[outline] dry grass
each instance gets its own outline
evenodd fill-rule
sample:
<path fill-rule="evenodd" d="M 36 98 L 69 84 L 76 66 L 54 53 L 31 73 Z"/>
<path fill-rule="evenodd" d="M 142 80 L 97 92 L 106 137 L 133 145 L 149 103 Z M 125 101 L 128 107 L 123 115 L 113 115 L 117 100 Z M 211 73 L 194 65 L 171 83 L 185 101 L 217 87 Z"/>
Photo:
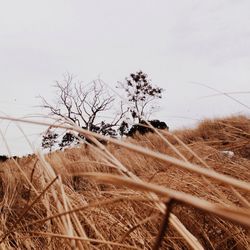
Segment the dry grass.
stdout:
<path fill-rule="evenodd" d="M 1 212 L 0 249 L 160 249 L 220 249 L 250 249 L 249 231 L 250 221 L 250 118 L 239 116 L 225 119 L 202 122 L 196 129 L 177 131 L 173 133 L 157 133 L 118 141 L 111 139 L 106 147 L 97 142 L 97 146 L 86 146 L 55 152 L 45 156 L 38 153 L 30 157 L 25 157 L 16 161 L 10 160 L 0 164 L 0 206 Z M 72 129 L 91 136 L 102 137 L 72 126 Z M 232 150 L 236 154 L 232 157 L 222 154 L 221 150 Z"/>

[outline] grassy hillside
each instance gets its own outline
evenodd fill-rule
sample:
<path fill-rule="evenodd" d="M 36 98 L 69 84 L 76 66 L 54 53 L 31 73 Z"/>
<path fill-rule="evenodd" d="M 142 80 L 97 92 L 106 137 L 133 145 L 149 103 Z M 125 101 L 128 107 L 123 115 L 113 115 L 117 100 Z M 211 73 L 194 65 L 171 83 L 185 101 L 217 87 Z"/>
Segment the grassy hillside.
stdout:
<path fill-rule="evenodd" d="M 250 225 L 250 118 L 242 116 L 216 120 L 207 120 L 199 124 L 197 129 L 177 131 L 170 133 L 161 131 L 119 141 L 111 140 L 108 145 L 86 146 L 56 152 L 44 156 L 40 154 L 0 163 L 0 196 L 1 222 L 0 233 L 1 237 L 0 249 L 160 249 L 220 249 L 250 249 L 249 229 Z M 233 155 L 227 151 L 233 151 Z"/>

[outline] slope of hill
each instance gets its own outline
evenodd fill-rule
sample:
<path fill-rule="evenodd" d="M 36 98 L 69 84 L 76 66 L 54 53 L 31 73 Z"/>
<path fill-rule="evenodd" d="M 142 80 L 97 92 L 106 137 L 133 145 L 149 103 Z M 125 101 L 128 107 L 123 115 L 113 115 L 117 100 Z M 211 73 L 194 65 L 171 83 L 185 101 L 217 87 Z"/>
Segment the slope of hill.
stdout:
<path fill-rule="evenodd" d="M 95 147 L 91 145 L 59 151 L 45 156 L 39 154 L 16 160 L 9 160 L 0 164 L 0 206 L 1 212 L 0 249 L 160 249 L 220 249 L 250 249 L 249 231 L 250 225 L 250 118 L 242 116 L 229 117 L 231 118 L 203 121 L 196 129 L 177 131 L 170 133 L 161 131 L 118 141 L 111 140 L 105 148 L 101 143 Z"/>

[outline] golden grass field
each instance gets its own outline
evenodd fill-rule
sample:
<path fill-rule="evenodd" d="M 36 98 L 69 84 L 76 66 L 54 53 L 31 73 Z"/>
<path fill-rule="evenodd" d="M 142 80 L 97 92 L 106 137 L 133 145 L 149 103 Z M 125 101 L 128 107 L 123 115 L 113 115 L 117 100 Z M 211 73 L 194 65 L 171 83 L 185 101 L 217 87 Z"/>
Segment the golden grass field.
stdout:
<path fill-rule="evenodd" d="M 96 146 L 91 145 L 78 147 L 43 155 L 39 153 L 15 160 L 11 159 L 0 164 L 0 215 L 1 219 L 0 236 L 0 249 L 140 249 L 250 249 L 250 118 L 242 116 L 235 116 L 230 118 L 203 121 L 195 129 L 175 131 L 171 133 L 160 131 L 121 140 L 109 139 L 108 145 L 104 146 L 96 141 L 92 136 L 102 137 L 75 127 L 71 128 L 85 134 L 97 142 Z M 223 151 L 233 151 L 235 155 L 229 155 Z"/>

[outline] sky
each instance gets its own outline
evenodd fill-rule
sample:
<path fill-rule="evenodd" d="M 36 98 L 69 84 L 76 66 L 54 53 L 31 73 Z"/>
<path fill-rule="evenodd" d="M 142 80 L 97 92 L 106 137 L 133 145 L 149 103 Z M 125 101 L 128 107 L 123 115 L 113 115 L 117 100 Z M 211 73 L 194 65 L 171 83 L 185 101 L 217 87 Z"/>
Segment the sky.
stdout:
<path fill-rule="evenodd" d="M 128 0 L 124 1 L 110 0 L 95 0 L 89 1 L 72 0 L 34 1 L 1 0 L 0 14 L 0 114 L 17 117 L 35 117 L 46 112 L 39 107 L 39 95 L 45 96 L 49 100 L 53 100 L 54 94 L 52 86 L 68 71 L 84 82 L 87 83 L 99 77 L 114 89 L 118 81 L 123 81 L 130 73 L 141 70 L 148 74 L 154 84 L 165 89 L 164 97 L 159 104 L 160 110 L 154 117 L 165 121 L 171 129 L 194 126 L 198 121 L 207 118 L 221 117 L 233 114 L 249 114 L 250 98 L 250 0 L 212 0 L 208 1 L 186 0 Z M 15 124 L 0 120 L 1 132 L 8 144 L 12 154 L 17 155 L 29 153 L 31 149 L 20 130 Z M 33 145 L 37 147 L 41 133 L 45 128 L 19 124 Z M 0 135 L 0 155 L 7 152 L 4 140 Z M 229 93 L 236 101 L 224 95 L 217 95 L 220 92 Z"/>

